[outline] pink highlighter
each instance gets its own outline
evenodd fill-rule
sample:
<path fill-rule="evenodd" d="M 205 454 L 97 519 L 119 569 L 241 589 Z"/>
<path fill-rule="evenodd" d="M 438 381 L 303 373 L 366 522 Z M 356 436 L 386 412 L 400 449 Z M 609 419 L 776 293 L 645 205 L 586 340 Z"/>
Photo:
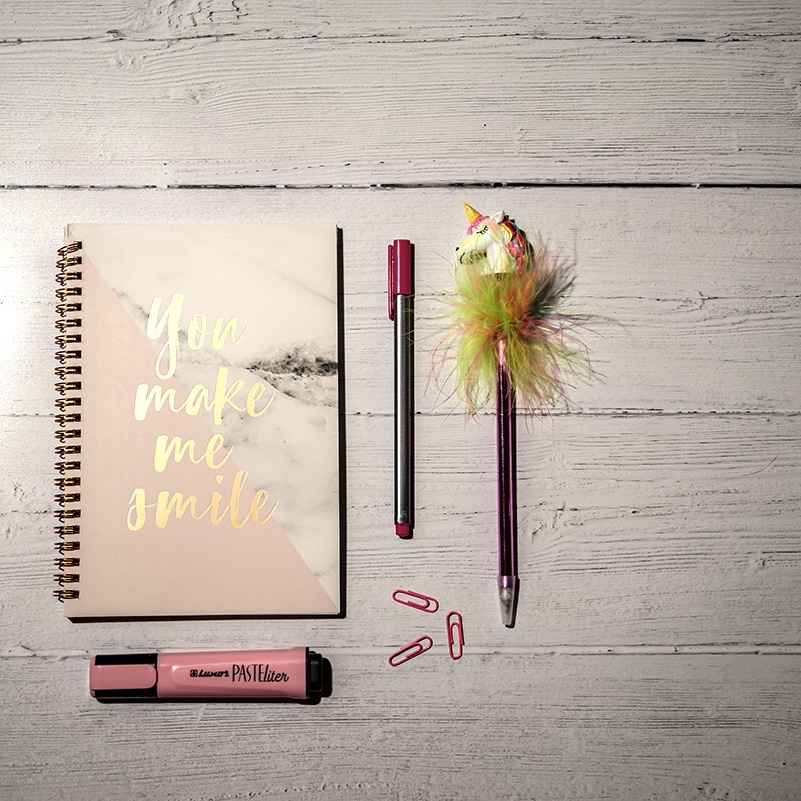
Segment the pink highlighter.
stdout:
<path fill-rule="evenodd" d="M 90 691 L 92 696 L 101 701 L 176 699 L 229 699 L 280 698 L 302 700 L 323 692 L 323 656 L 304 647 L 286 649 L 216 652 L 154 653 L 94 656 L 90 664 Z"/>

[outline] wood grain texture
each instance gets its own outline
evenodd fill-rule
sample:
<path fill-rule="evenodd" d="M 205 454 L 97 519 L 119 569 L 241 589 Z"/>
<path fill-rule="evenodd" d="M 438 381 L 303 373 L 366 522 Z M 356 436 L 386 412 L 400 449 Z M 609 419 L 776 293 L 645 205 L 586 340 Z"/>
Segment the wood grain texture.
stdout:
<path fill-rule="evenodd" d="M 0 13 L 0 332 L 0 800 L 5 801 L 228 801 L 235 799 L 357 800 L 797 801 L 801 778 L 801 527 L 801 312 L 800 10 L 795 0 L 654 3 L 499 0 L 491 5 L 290 0 L 7 1 Z M 64 620 L 52 595 L 53 261 L 66 222 L 279 222 L 336 222 L 343 230 L 347 451 L 347 615 L 343 620 L 141 621 L 76 625 Z M 578 265 L 573 308 L 590 317 L 585 334 L 596 374 L 542 419 L 520 422 L 518 474 L 521 595 L 517 627 L 501 627 L 495 591 L 494 430 L 489 415 L 466 422 L 438 363 L 452 248 L 463 232 L 462 200 L 488 212 L 505 209 L 528 231 L 539 229 Z M 94 653 L 296 646 L 316 646 L 333 664 L 333 694 L 316 705 L 241 703 L 103 707 L 87 696 L 87 658 Z M 392 329 L 385 317 L 385 244 L 397 236 L 414 240 L 417 254 L 416 419 L 417 529 L 410 543 L 392 536 Z M 401 669 L 387 666 L 388 653 L 424 632 L 436 640 L 433 650 Z M 462 661 L 447 658 L 443 611 L 463 613 L 467 645 Z M 427 616 L 391 601 L 397 587 L 432 593 L 443 607 Z"/>
<path fill-rule="evenodd" d="M 697 416 L 567 416 L 519 434 L 518 493 L 521 593 L 518 625 L 511 632 L 499 627 L 496 620 L 494 442 L 492 425 L 467 425 L 458 417 L 417 419 L 417 527 L 414 541 L 404 550 L 391 538 L 392 420 L 358 415 L 348 420 L 348 524 L 347 617 L 346 621 L 212 622 L 199 631 L 166 624 L 171 648 L 207 648 L 232 637 L 243 648 L 254 628 L 307 638 L 322 648 L 369 645 L 386 649 L 406 641 L 408 614 L 389 599 L 397 587 L 421 590 L 460 610 L 471 625 L 471 646 L 485 648 L 639 649 L 643 647 L 783 648 L 801 645 L 801 619 L 796 596 L 801 544 L 797 523 L 801 509 L 801 462 L 798 451 L 800 417 Z M 28 442 L 30 453 L 7 468 L 0 485 L 5 504 L 0 519 L 4 555 L 0 565 L 0 608 L 8 613 L 1 648 L 12 652 L 19 643 L 35 653 L 57 651 L 66 634 L 74 647 L 90 648 L 99 628 L 121 648 L 135 631 L 139 648 L 146 649 L 153 624 L 41 625 L 61 612 L 49 593 L 52 553 L 50 465 L 52 426 L 43 418 L 5 419 L 0 434 L 2 442 Z"/>
<path fill-rule="evenodd" d="M 392 407 L 391 327 L 385 319 L 386 243 L 401 234 L 414 240 L 417 254 L 417 410 L 441 415 L 455 409 L 448 399 L 447 369 L 434 369 L 447 325 L 436 297 L 451 290 L 449 251 L 463 230 L 462 200 L 489 211 L 507 208 L 530 232 L 539 229 L 577 263 L 577 288 L 570 302 L 575 311 L 591 315 L 585 337 L 597 375 L 570 393 L 574 412 L 798 412 L 801 395 L 801 375 L 797 369 L 801 335 L 797 309 L 801 288 L 801 239 L 796 221 L 801 217 L 801 193 L 795 190 L 742 190 L 541 188 L 537 189 L 345 190 L 103 190 L 16 190 L 6 195 L 5 226 L 0 243 L 0 279 L 11 342 L 0 355 L 0 414 L 51 414 L 53 395 L 50 361 L 53 353 L 53 255 L 66 221 L 247 221 L 293 219 L 336 222 L 343 229 L 344 299 L 348 413 L 390 414 Z"/>
<path fill-rule="evenodd" d="M 599 0 L 590 10 L 579 0 L 546 0 L 537 5 L 511 0 L 498 0 L 490 6 L 471 6 L 460 1 L 437 6 L 422 0 L 410 0 L 401 7 L 385 1 L 340 3 L 337 7 L 306 0 L 289 3 L 269 3 L 241 0 L 150 0 L 133 4 L 118 0 L 95 4 L 90 2 L 56 6 L 40 1 L 10 0 L 4 4 L 4 42 L 123 39 L 166 40 L 211 37 L 241 37 L 275 40 L 384 38 L 390 40 L 447 40 L 476 38 L 481 36 L 580 39 L 627 39 L 657 42 L 665 40 L 720 41 L 771 38 L 794 39 L 798 34 L 798 9 L 792 0 L 772 0 L 756 5 L 730 0 L 703 4 L 682 0 L 660 8 L 633 0 Z"/>
<path fill-rule="evenodd" d="M 202 704 L 159 706 L 102 706 L 86 697 L 84 658 L 21 657 L 5 660 L 5 683 L 14 693 L 17 701 L 0 734 L 5 769 L 0 779 L 0 791 L 10 798 L 75 797 L 110 801 L 164 797 L 166 787 L 186 801 L 287 797 L 323 801 L 369 798 L 469 801 L 473 799 L 563 799 L 640 801 L 647 798 L 795 800 L 799 768 L 799 673 L 796 659 L 784 657 L 676 656 L 578 657 L 468 654 L 455 664 L 438 648 L 402 670 L 389 667 L 381 653 L 334 653 L 336 691 L 317 706 Z M 70 708 L 69 732 L 54 724 L 53 709 Z M 52 684 L 54 671 L 63 678 L 60 687 Z"/>
<path fill-rule="evenodd" d="M 458 3 L 442 18 L 434 5 L 419 15 L 386 2 L 354 5 L 350 15 L 289 4 L 273 21 L 272 4 L 180 1 L 112 8 L 98 16 L 93 3 L 52 19 L 15 5 L 3 11 L 8 23 L 0 64 L 0 101 L 6 113 L 0 183 L 7 185 L 279 185 L 445 185 L 455 183 L 798 183 L 801 176 L 798 111 L 801 77 L 798 9 L 791 2 L 754 12 L 675 12 L 646 26 L 646 15 L 609 7 L 595 18 L 574 7 L 566 17 L 550 14 L 553 4 L 531 14 L 521 2 L 475 14 L 474 4 Z M 48 131 L 46 138 L 28 135 L 36 129 Z M 748 36 L 735 33 L 754 23 Z M 81 24 L 91 6 L 93 21 Z"/>

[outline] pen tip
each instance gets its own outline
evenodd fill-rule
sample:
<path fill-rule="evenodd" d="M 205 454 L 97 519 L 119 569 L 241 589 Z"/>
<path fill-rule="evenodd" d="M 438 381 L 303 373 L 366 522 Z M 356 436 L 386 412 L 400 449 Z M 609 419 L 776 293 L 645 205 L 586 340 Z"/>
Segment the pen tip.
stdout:
<path fill-rule="evenodd" d="M 499 587 L 499 597 L 501 613 L 501 619 L 504 626 L 510 628 L 514 627 L 515 607 L 516 593 L 514 587 Z"/>

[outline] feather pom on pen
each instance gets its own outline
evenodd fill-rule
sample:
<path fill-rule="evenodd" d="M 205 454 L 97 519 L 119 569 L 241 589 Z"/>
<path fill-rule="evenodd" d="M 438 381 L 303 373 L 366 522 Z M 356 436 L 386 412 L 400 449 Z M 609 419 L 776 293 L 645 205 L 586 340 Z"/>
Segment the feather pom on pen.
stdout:
<path fill-rule="evenodd" d="M 506 369 L 516 394 L 517 406 L 524 411 L 537 412 L 565 395 L 565 387 L 576 373 L 587 369 L 586 351 L 575 333 L 577 320 L 563 310 L 562 303 L 573 287 L 573 274 L 569 265 L 547 245 L 538 240 L 533 242 L 503 211 L 487 217 L 464 203 L 469 222 L 466 236 L 456 249 L 456 263 L 454 271 L 455 293 L 447 298 L 451 328 L 449 353 L 454 358 L 458 392 L 471 414 L 479 411 L 493 400 L 495 394 L 499 344 L 503 342 Z"/>
<path fill-rule="evenodd" d="M 516 407 L 535 413 L 564 395 L 568 377 L 587 365 L 584 348 L 573 332 L 575 320 L 564 311 L 562 303 L 574 283 L 568 265 L 542 241 L 533 242 L 503 211 L 487 217 L 464 203 L 469 223 L 466 236 L 456 249 L 454 273 L 455 294 L 447 297 L 451 327 L 448 353 L 454 360 L 458 391 L 471 415 L 494 401 L 496 413 L 498 492 L 498 591 L 503 624 L 514 626 L 518 589 L 516 539 Z"/>

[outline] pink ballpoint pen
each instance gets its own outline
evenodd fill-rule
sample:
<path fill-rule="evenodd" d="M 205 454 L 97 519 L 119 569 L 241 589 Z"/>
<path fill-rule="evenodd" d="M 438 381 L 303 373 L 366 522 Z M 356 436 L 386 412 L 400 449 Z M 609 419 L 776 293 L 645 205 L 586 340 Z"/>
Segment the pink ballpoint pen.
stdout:
<path fill-rule="evenodd" d="M 413 516 L 413 386 L 414 382 L 413 359 L 413 246 L 409 240 L 397 239 L 388 247 L 388 318 L 394 321 L 395 429 L 395 494 L 394 505 L 395 533 L 402 538 L 412 538 L 414 521 Z"/>
<path fill-rule="evenodd" d="M 508 627 L 514 626 L 519 582 L 517 574 L 516 443 L 516 388 L 509 372 L 505 340 L 501 337 L 494 346 L 495 370 L 497 499 L 497 540 L 498 562 L 497 581 L 502 623 Z M 467 236 L 456 250 L 460 262 L 473 259 L 481 266 L 480 273 L 481 281 L 504 280 L 504 274 L 518 270 L 518 253 L 509 250 L 509 242 L 502 237 L 506 233 L 512 238 L 511 230 L 500 227 L 507 218 L 501 214 L 489 218 L 464 203 L 470 224 Z"/>
<path fill-rule="evenodd" d="M 496 404 L 497 468 L 498 588 L 502 621 L 508 628 L 514 626 L 519 582 L 517 575 L 516 444 L 516 405 L 532 411 L 563 396 L 564 372 L 575 373 L 576 366 L 588 366 L 584 345 L 573 336 L 570 329 L 579 320 L 562 309 L 560 304 L 573 285 L 572 271 L 557 253 L 541 242 L 532 245 L 523 231 L 502 211 L 488 217 L 467 204 L 463 204 L 469 220 L 467 234 L 457 248 L 456 292 L 451 302 L 456 341 L 456 374 L 469 409 L 475 412 L 494 391 Z"/>

